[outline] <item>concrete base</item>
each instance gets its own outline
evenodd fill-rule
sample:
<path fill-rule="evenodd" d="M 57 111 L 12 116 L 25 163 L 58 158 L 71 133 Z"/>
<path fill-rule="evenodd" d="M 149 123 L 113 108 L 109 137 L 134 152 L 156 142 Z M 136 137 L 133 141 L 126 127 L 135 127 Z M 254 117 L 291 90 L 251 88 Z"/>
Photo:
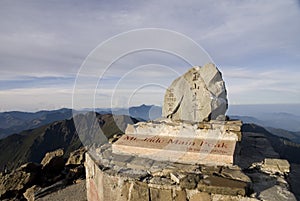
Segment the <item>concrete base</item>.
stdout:
<path fill-rule="evenodd" d="M 214 197 L 221 197 L 230 200 L 257 200 L 244 197 L 246 195 L 250 179 L 242 173 L 239 169 L 234 168 L 228 170 L 233 171 L 237 171 L 244 175 L 244 179 L 235 180 L 231 178 L 221 177 L 216 176 L 213 174 L 221 171 L 221 167 L 213 166 L 206 166 L 192 165 L 168 162 L 162 162 L 149 159 L 123 155 L 113 154 L 111 150 L 111 145 L 107 144 L 99 148 L 86 154 L 86 169 L 87 195 L 89 201 L 108 201 L 112 200 L 117 201 L 157 201 L 161 200 L 165 201 L 208 200 L 214 200 Z"/>

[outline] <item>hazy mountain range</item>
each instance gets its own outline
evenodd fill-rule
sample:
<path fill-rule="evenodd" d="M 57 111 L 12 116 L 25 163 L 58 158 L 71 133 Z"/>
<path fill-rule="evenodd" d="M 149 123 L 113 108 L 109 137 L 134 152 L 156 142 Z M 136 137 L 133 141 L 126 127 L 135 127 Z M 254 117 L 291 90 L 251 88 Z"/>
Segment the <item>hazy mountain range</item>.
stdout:
<path fill-rule="evenodd" d="M 75 127 L 73 119 L 57 121 L 37 128 L 23 131 L 17 134 L 13 134 L 5 138 L 0 140 L 0 166 L 0 172 L 6 164 L 9 169 L 17 167 L 21 164 L 30 161 L 39 163 L 46 153 L 63 147 L 66 157 L 71 152 L 79 148 L 84 145 L 91 145 L 103 142 L 102 136 L 98 136 L 96 131 L 100 128 L 92 129 L 96 126 L 100 126 L 101 130 L 107 139 L 116 134 L 122 134 L 124 127 L 126 127 L 128 123 L 134 123 L 138 122 L 137 120 L 128 116 L 122 115 L 113 116 L 112 114 L 101 114 L 91 112 L 84 114 L 76 115 L 77 121 L 81 123 Z M 77 133 L 77 129 L 83 129 L 87 130 L 83 136 Z M 96 115 L 96 121 L 91 121 L 90 115 Z"/>
<path fill-rule="evenodd" d="M 231 118 L 240 119 L 245 123 L 254 123 L 269 129 L 277 135 L 284 135 L 290 139 L 299 142 L 300 130 L 300 117 L 297 113 L 300 107 L 300 105 L 252 105 L 236 106 L 234 105 L 229 108 L 228 114 Z M 33 113 L 13 111 L 0 113 L 0 139 L 12 134 L 20 132 L 27 129 L 32 129 L 56 121 L 73 118 L 72 117 L 72 110 L 63 108 L 58 110 L 48 111 L 41 111 Z M 135 107 L 131 107 L 127 109 L 123 108 L 113 108 L 115 109 L 106 108 L 86 109 L 78 111 L 73 111 L 75 113 L 83 113 L 93 111 L 102 114 L 127 115 L 135 118 L 140 121 L 151 120 L 161 117 L 161 107 L 152 105 L 142 105 Z M 277 111 L 288 111 L 286 112 L 275 112 Z"/>
<path fill-rule="evenodd" d="M 113 111 L 106 109 L 102 114 L 84 111 L 78 112 L 75 116 L 79 123 L 79 127 L 75 127 L 70 108 L 52 111 L 43 111 L 35 113 L 10 112 L 2 113 L 0 115 L 2 119 L 1 125 L 3 130 L 14 130 L 14 125 L 18 129 L 25 129 L 18 133 L 10 135 L 0 140 L 0 171 L 6 165 L 10 168 L 14 168 L 21 164 L 29 161 L 40 162 L 45 153 L 60 148 L 64 149 L 66 155 L 84 145 L 91 145 L 97 143 L 102 143 L 103 137 L 97 133 L 100 125 L 101 130 L 107 139 L 116 134 L 122 134 L 128 123 L 135 123 L 143 119 L 147 119 L 156 118 L 160 112 L 159 107 L 143 105 L 139 107 L 134 107 L 127 110 L 123 109 Z M 281 129 L 271 128 L 266 129 L 253 123 L 245 123 L 243 127 L 243 131 L 250 132 L 266 133 L 269 139 L 283 158 L 287 158 L 292 162 L 300 163 L 299 155 L 300 153 L 300 147 L 299 132 L 293 132 Z M 253 122 L 259 124 L 265 123 L 253 117 L 237 116 L 232 116 L 232 118 L 237 118 L 241 119 L 245 122 Z M 127 115 L 117 115 L 114 113 L 121 113 L 125 111 L 136 117 L 136 119 Z M 84 136 L 77 133 L 78 129 L 84 129 Z M 96 117 L 97 118 L 91 118 L 90 114 Z M 286 114 L 285 117 L 293 117 Z M 57 120 L 65 117 L 67 117 L 63 120 Z M 38 121 L 38 124 L 32 123 Z M 54 122 L 47 123 L 52 120 Z"/>
<path fill-rule="evenodd" d="M 18 133 L 24 130 L 36 128 L 46 124 L 61 120 L 70 119 L 72 116 L 72 110 L 63 108 L 63 109 L 56 110 L 50 111 L 39 111 L 34 113 L 26 112 L 13 111 L 0 113 L 0 139 L 12 134 L 17 133 Z"/>

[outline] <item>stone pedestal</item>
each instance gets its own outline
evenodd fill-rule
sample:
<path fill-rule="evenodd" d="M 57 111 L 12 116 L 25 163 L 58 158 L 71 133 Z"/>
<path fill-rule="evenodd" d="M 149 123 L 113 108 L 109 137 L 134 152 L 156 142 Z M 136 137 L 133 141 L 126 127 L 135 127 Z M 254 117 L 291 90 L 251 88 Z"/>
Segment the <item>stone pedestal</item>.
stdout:
<path fill-rule="evenodd" d="M 111 144 L 106 144 L 101 147 L 93 151 L 90 150 L 86 155 L 86 177 L 88 197 L 88 201 L 104 201 L 108 200 L 123 201 L 175 201 L 198 200 L 216 200 L 220 199 L 229 200 L 257 200 L 246 197 L 251 180 L 237 167 L 229 167 L 196 165 L 176 163 L 164 161 L 164 162 L 154 160 L 130 155 L 121 155 L 112 153 Z"/>
<path fill-rule="evenodd" d="M 241 137 L 241 121 L 219 121 L 213 120 L 209 122 L 195 123 L 179 122 L 174 122 L 168 119 L 150 122 L 141 122 L 134 125 L 128 125 L 124 135 L 112 146 L 113 153 L 133 155 L 148 158 L 155 160 L 176 162 L 192 164 L 213 164 L 218 165 L 233 164 L 233 156 L 237 141 L 240 141 Z"/>

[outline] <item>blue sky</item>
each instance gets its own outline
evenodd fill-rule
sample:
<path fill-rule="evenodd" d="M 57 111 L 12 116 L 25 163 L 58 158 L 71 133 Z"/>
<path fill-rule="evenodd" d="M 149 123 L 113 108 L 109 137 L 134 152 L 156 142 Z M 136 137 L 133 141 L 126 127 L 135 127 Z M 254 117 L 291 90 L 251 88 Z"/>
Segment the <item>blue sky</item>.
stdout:
<path fill-rule="evenodd" d="M 52 109 L 64 107 L 72 107 L 72 96 L 75 79 L 81 65 L 90 52 L 102 42 L 116 35 L 130 30 L 153 27 L 172 30 L 183 34 L 191 38 L 207 51 L 222 72 L 227 87 L 229 104 L 283 104 L 300 103 L 300 86 L 299 82 L 300 74 L 300 5 L 299 1 L 287 0 L 257 0 L 243 1 L 236 0 L 222 1 L 145 1 L 55 0 L 43 1 L 1 0 L 0 5 L 0 107 L 0 111 L 15 110 L 27 110 Z M 128 100 L 123 103 L 117 101 L 116 106 L 134 105 L 143 103 L 152 104 L 161 104 L 165 86 L 174 78 L 188 69 L 188 65 L 179 59 L 166 54 L 150 53 L 146 51 L 130 55 L 116 62 L 108 75 L 99 81 L 103 89 L 96 95 L 96 107 L 110 107 L 109 100 L 112 96 L 112 91 L 121 91 L 128 94 L 128 90 L 134 91 Z M 86 90 L 94 90 L 95 86 L 86 86 L 82 90 L 82 99 L 77 107 L 90 107 L 84 98 Z M 145 66 L 140 68 L 133 74 L 128 73 L 131 66 Z M 142 81 L 147 80 L 155 84 L 150 87 L 143 87 Z M 160 70 L 158 65 L 167 67 L 163 69 L 175 68 L 174 72 Z M 121 79 L 126 74 L 127 80 Z M 155 66 L 146 65 L 155 63 Z M 161 85 L 160 80 L 165 80 Z"/>

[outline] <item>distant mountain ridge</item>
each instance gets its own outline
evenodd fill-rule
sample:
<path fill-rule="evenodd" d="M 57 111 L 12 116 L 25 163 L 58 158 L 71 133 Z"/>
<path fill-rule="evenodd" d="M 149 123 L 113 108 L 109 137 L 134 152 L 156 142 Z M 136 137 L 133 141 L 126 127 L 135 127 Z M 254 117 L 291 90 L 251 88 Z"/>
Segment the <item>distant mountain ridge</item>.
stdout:
<path fill-rule="evenodd" d="M 135 106 L 127 108 L 112 108 L 114 109 L 106 108 L 96 108 L 95 111 L 102 114 L 106 113 L 110 113 L 120 115 L 127 115 L 144 121 L 153 120 L 161 117 L 162 115 L 162 108 L 159 106 L 151 105 L 147 105 L 143 104 L 139 106 Z"/>
<path fill-rule="evenodd" d="M 144 105 L 127 108 L 104 108 L 86 109 L 77 111 L 64 108 L 59 110 L 47 111 L 40 111 L 35 113 L 21 112 L 17 112 L 17 111 L 0 113 L 0 139 L 5 137 L 11 134 L 18 133 L 24 130 L 38 127 L 56 121 L 72 118 L 72 111 L 78 113 L 85 113 L 90 111 L 94 111 L 103 114 L 125 115 L 133 117 L 141 121 L 153 120 L 161 117 L 161 112 L 162 108 L 159 106 L 142 104 Z M 283 137 L 285 133 L 293 142 L 300 142 L 300 116 L 286 112 L 272 112 L 269 108 L 268 112 L 260 111 L 262 112 L 250 112 L 250 115 L 235 115 L 229 114 L 229 117 L 233 119 L 241 119 L 245 123 L 255 123 L 273 131 L 277 135 Z M 235 110 L 232 112 L 237 112 L 243 109 L 243 106 L 238 106 L 239 110 Z M 247 109 L 255 110 L 254 106 Z M 260 106 L 258 109 L 262 109 Z"/>
<path fill-rule="evenodd" d="M 80 114 L 76 117 L 80 125 L 75 127 L 73 119 L 58 121 L 33 129 L 26 130 L 18 134 L 14 134 L 0 140 L 0 172 L 5 165 L 11 169 L 29 161 L 39 163 L 45 154 L 46 153 L 61 148 L 63 149 L 66 156 L 71 152 L 79 148 L 84 145 L 88 145 L 100 143 L 104 140 L 95 131 L 99 130 L 99 125 L 104 135 L 109 138 L 116 134 L 122 134 L 124 127 L 126 127 L 128 123 L 137 123 L 137 120 L 128 116 L 123 115 L 101 114 L 91 112 L 84 114 Z M 83 129 L 87 131 L 83 135 L 77 133 L 77 129 Z M 91 121 L 90 115 L 96 115 L 96 121 Z"/>
<path fill-rule="evenodd" d="M 18 133 L 24 130 L 36 128 L 53 122 L 62 120 L 69 119 L 72 117 L 72 111 L 71 109 L 61 108 L 63 109 L 48 111 L 44 110 L 33 113 L 27 112 L 22 112 L 16 111 L 6 112 L 0 113 L 0 139 L 12 134 L 17 133 Z"/>

